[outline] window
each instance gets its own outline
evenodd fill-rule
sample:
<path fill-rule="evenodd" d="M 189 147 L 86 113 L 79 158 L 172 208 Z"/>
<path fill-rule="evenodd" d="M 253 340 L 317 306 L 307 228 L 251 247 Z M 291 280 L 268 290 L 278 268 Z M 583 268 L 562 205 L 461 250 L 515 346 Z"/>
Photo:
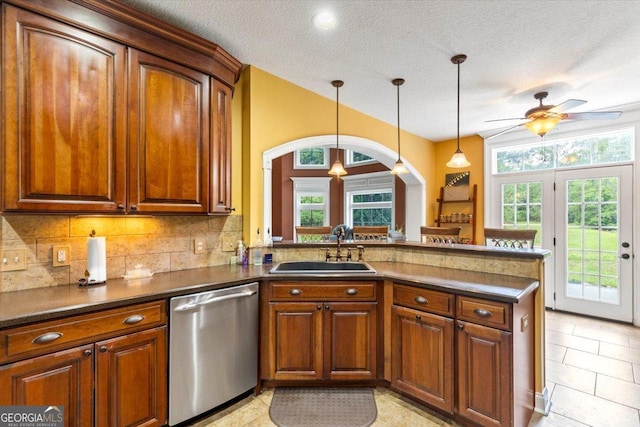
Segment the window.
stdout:
<path fill-rule="evenodd" d="M 358 166 L 368 164 L 376 163 L 378 161 L 373 158 L 367 155 L 351 150 L 346 150 L 346 166 Z"/>
<path fill-rule="evenodd" d="M 385 172 L 343 178 L 345 182 L 345 221 L 353 226 L 358 225 L 368 226 L 371 225 L 386 225 L 393 230 L 394 218 L 394 177 Z"/>
<path fill-rule="evenodd" d="M 513 229 L 536 229 L 535 246 L 539 247 L 542 236 L 541 232 L 542 216 L 542 182 L 520 182 L 518 183 L 510 183 L 502 185 L 502 207 L 501 205 L 502 228 Z"/>
<path fill-rule="evenodd" d="M 331 178 L 308 178 L 292 177 L 294 184 L 294 226 L 317 226 L 330 225 L 329 210 L 329 185 Z"/>
<path fill-rule="evenodd" d="M 294 169 L 329 169 L 329 148 L 315 147 L 317 148 L 305 148 L 295 151 L 294 160 Z"/>
<path fill-rule="evenodd" d="M 492 149 L 492 165 L 494 174 L 577 167 L 609 164 L 634 160 L 634 129 L 632 128 L 612 132 L 558 140 L 518 146 Z"/>

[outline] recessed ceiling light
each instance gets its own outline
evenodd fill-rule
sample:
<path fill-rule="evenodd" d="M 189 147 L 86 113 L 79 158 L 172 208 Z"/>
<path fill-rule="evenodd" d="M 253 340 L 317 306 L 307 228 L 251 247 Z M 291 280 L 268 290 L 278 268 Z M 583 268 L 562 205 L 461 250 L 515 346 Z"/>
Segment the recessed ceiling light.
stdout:
<path fill-rule="evenodd" d="M 321 12 L 313 17 L 313 24 L 318 28 L 323 30 L 327 30 L 332 29 L 336 26 L 337 22 L 335 17 L 332 13 L 328 12 Z"/>

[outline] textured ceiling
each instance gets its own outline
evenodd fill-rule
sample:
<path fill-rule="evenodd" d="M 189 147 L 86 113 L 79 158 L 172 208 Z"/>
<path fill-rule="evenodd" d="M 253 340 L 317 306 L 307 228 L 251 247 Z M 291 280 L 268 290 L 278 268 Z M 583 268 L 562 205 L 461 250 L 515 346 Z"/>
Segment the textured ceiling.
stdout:
<path fill-rule="evenodd" d="M 461 136 L 479 133 L 485 134 L 519 122 L 485 123 L 486 120 L 522 116 L 526 110 L 537 105 L 532 93 L 542 90 L 550 91 L 544 104 L 557 104 L 571 97 L 589 101 L 571 112 L 617 109 L 640 100 L 640 0 L 525 1 L 515 0 L 332 0 L 122 0 L 126 3 L 217 43 L 243 63 L 254 66 L 334 100 L 335 91 L 330 82 L 336 78 L 346 81 L 340 92 L 340 103 L 392 124 L 396 124 L 396 90 L 390 81 L 398 76 L 407 80 L 400 90 L 401 128 L 434 141 L 456 138 L 456 66 L 449 61 L 453 55 L 462 53 L 469 56 L 461 67 Z M 322 31 L 312 26 L 312 16 L 324 10 L 333 11 L 339 23 L 334 30 Z"/>

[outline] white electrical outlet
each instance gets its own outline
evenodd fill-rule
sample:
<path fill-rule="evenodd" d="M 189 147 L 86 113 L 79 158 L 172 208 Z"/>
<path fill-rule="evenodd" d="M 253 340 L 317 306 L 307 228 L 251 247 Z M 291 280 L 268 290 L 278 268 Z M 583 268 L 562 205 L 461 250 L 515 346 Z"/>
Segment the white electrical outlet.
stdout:
<path fill-rule="evenodd" d="M 70 264 L 69 246 L 54 246 L 52 249 L 52 265 L 55 267 L 71 265 Z"/>
<path fill-rule="evenodd" d="M 195 240 L 194 238 L 194 253 L 196 254 L 200 254 L 205 252 L 205 244 L 204 239 L 200 238 L 196 238 Z"/>

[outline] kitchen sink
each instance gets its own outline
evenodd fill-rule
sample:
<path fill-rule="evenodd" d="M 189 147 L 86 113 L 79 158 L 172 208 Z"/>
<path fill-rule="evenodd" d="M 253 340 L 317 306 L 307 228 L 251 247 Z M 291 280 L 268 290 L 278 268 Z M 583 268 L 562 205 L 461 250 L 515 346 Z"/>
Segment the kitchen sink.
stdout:
<path fill-rule="evenodd" d="M 375 274 L 376 272 L 371 266 L 364 262 L 353 262 L 349 261 L 345 262 L 307 261 L 286 261 L 278 264 L 271 269 L 269 273 L 278 274 L 302 274 L 325 273 L 366 273 Z"/>

